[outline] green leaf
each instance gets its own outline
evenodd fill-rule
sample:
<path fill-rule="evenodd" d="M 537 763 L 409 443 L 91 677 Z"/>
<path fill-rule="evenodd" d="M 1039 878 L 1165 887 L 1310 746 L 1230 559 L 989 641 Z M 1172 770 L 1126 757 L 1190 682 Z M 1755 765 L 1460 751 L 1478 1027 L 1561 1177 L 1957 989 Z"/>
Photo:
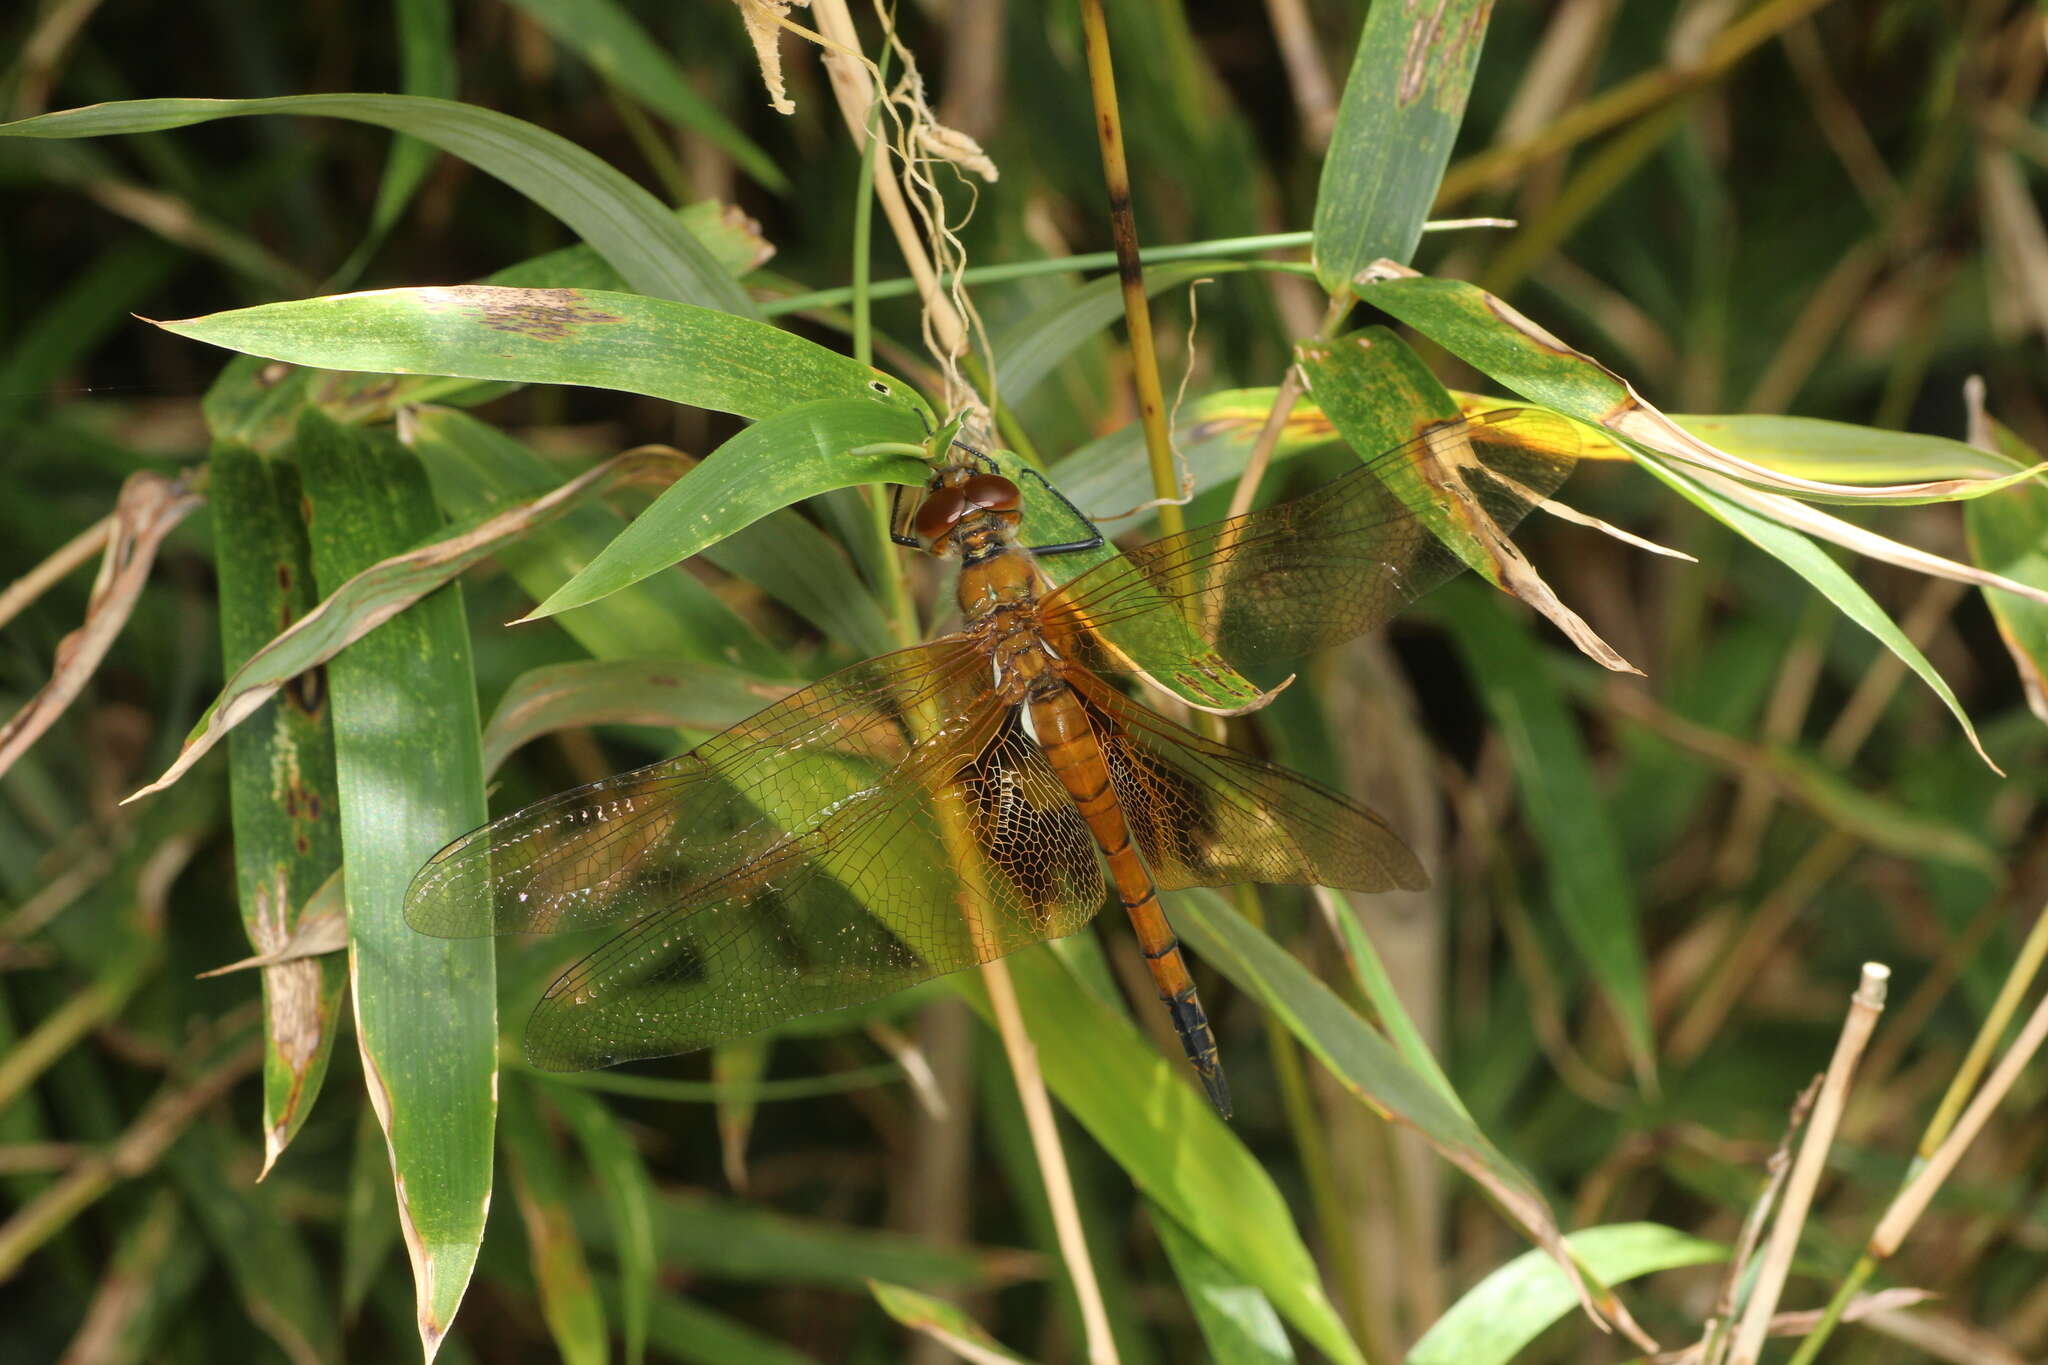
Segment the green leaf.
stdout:
<path fill-rule="evenodd" d="M 458 92 L 459 75 L 454 54 L 453 18 L 449 0 L 397 0 L 396 9 L 403 91 L 406 95 L 454 99 Z M 394 137 L 379 184 L 368 227 L 346 263 L 330 279 L 328 287 L 356 279 L 382 243 L 432 169 L 437 152 L 432 145 L 402 133 Z"/>
<path fill-rule="evenodd" d="M 727 1281 L 755 1281 L 779 1285 L 815 1285 L 861 1292 L 868 1276 L 937 1289 L 998 1285 L 1036 1274 L 1034 1258 L 1016 1251 L 979 1247 L 939 1246 L 917 1237 L 780 1214 L 753 1203 L 715 1198 L 675 1187 L 661 1188 L 652 1207 L 659 1262 L 669 1274 L 699 1270 Z M 596 1246 L 610 1245 L 610 1221 L 601 1215 L 595 1197 L 572 1196 L 587 1243 Z"/>
<path fill-rule="evenodd" d="M 612 1234 L 612 1249 L 620 1272 L 617 1297 L 626 1365 L 641 1365 L 648 1335 L 651 1307 L 659 1273 L 653 1224 L 654 1184 L 628 1133 L 605 1105 L 589 1094 L 559 1085 L 547 1090 L 546 1102 L 564 1121 L 578 1141 L 607 1211 Z"/>
<path fill-rule="evenodd" d="M 300 407 L 311 404 L 343 423 L 371 424 L 392 419 L 401 409 L 430 402 L 472 407 L 515 388 L 507 382 L 435 375 L 401 376 L 287 368 L 259 356 L 237 356 L 226 366 L 203 400 L 202 409 L 215 438 L 242 442 L 268 455 L 290 443 Z M 522 288 L 573 288 L 624 291 L 626 280 L 589 246 L 578 244 L 540 255 L 488 275 L 479 283 Z M 676 219 L 709 250 L 722 268 L 736 278 L 751 269 L 767 249 L 749 220 L 728 206 L 707 199 L 677 210 Z"/>
<path fill-rule="evenodd" d="M 496 1107 L 496 1010 L 492 943 L 435 939 L 414 933 L 402 922 L 402 897 L 416 869 L 441 846 L 485 819 L 475 697 L 460 592 L 451 584 L 353 645 L 330 663 L 356 1022 L 365 1078 L 386 1136 L 416 1288 L 416 1320 L 430 1361 L 447 1331 L 473 1271 L 491 1188 L 491 1139 Z M 343 427 L 311 411 L 302 418 L 296 454 L 311 504 L 315 579 L 327 590 L 436 530 L 431 494 L 417 463 L 388 436 Z"/>
<path fill-rule="evenodd" d="M 921 439 L 924 404 L 907 386 L 844 356 L 770 325 L 672 300 L 602 290 L 520 289 L 478 285 L 396 289 L 275 303 L 158 324 L 170 332 L 234 350 L 326 369 L 581 385 L 636 393 L 756 419 L 802 403 L 828 399 L 857 402 L 914 423 Z"/>
<path fill-rule="evenodd" d="M 786 657 L 697 577 L 680 573 L 653 577 L 563 620 L 563 629 L 594 656 L 614 658 L 662 656 L 732 667 L 767 678 L 792 677 Z M 415 410 L 401 437 L 425 465 L 439 504 L 457 522 L 473 525 L 560 488 L 562 472 L 516 440 L 461 412 L 428 406 Z M 581 500 L 494 551 L 496 561 L 534 602 L 546 598 L 598 554 L 628 523 L 600 499 Z"/>
<path fill-rule="evenodd" d="M 519 675 L 505 691 L 483 731 L 483 763 L 486 776 L 494 774 L 513 751 L 541 735 L 564 729 L 603 724 L 643 725 L 715 733 L 740 722 L 788 692 L 789 688 L 763 683 L 753 674 L 701 664 L 680 664 L 674 659 L 612 658 L 543 666 Z"/>
<path fill-rule="evenodd" d="M 906 1287 L 870 1278 L 868 1286 L 876 1303 L 895 1321 L 914 1331 L 921 1332 L 963 1358 L 983 1365 L 993 1361 L 1026 1362 L 1026 1358 L 1007 1349 L 955 1304 Z"/>
<path fill-rule="evenodd" d="M 1806 476 L 1773 460 L 1750 459 L 1718 446 L 1643 400 L 1626 379 L 1588 355 L 1576 351 L 1499 298 L 1465 281 L 1427 277 L 1408 272 L 1362 285 L 1360 299 L 1400 319 L 1513 392 L 1611 434 L 1668 459 L 1758 487 L 1806 499 L 1862 503 L 1902 503 L 1949 500 L 1990 490 L 1953 476 L 1896 484 L 1841 483 Z M 1773 434 L 1802 436 L 1825 448 L 1824 460 L 1840 461 L 1853 440 L 1844 430 L 1824 433 L 1787 425 L 1792 419 L 1690 419 L 1729 425 L 1738 438 L 1764 439 Z M 1863 449 L 1884 449 L 1886 459 L 1908 463 L 1899 445 L 1929 438 L 1895 438 L 1868 433 Z"/>
<path fill-rule="evenodd" d="M 1523 809 L 1542 847 L 1551 903 L 1616 1017 L 1639 1076 L 1654 1075 L 1655 1049 L 1647 1001 L 1647 971 L 1632 883 L 1586 748 L 1566 703 L 1545 668 L 1543 653 L 1528 630 L 1492 597 L 1457 584 L 1433 600 L 1433 614 L 1448 626 L 1471 679 L 1511 757 Z"/>
<path fill-rule="evenodd" d="M 1448 1310 L 1411 1349 L 1403 1365 L 1508 1365 L 1524 1347 L 1577 1306 L 1575 1291 L 1551 1259 L 1530 1251 L 1492 1272 Z M 1725 1247 L 1647 1221 L 1584 1229 L 1566 1238 L 1575 1256 L 1604 1283 L 1614 1284 L 1662 1270 L 1714 1263 L 1727 1259 Z"/>
<path fill-rule="evenodd" d="M 1211 1359 L 1221 1365 L 1291 1365 L 1297 1358 L 1280 1320 L 1264 1293 L 1235 1273 L 1156 1205 L 1151 1210 L 1153 1225 L 1191 1307 Z"/>
<path fill-rule="evenodd" d="M 2033 586 L 2048 588 L 2048 485 L 2035 478 L 1997 498 L 1973 501 L 1964 508 L 1973 561 L 2002 575 Z M 2048 723 L 2048 607 L 2013 594 L 1987 588 L 1982 593 L 2020 676 L 2030 710 L 2038 718 Z M 2001 445 L 2016 458 L 2032 463 L 2035 454 L 2010 430 L 1998 425 L 1994 431 Z"/>
<path fill-rule="evenodd" d="M 1192 399 L 1180 411 L 1175 428 L 1175 443 L 1196 496 L 1241 475 L 1277 392 L 1275 387 L 1221 391 Z M 1154 497 L 1145 455 L 1142 427 L 1134 421 L 1065 455 L 1053 464 L 1048 477 L 1080 508 L 1096 517 L 1112 517 Z M 1275 462 L 1337 441 L 1335 429 L 1319 408 L 1297 402 L 1271 455 Z M 1148 510 L 1132 519 L 1131 525 L 1156 528 L 1156 514 Z"/>
<path fill-rule="evenodd" d="M 1638 464 L 1694 504 L 1766 552 L 1807 581 L 1847 616 L 1886 646 L 1933 690 L 1955 717 L 1979 755 L 1996 769 L 1952 690 L 1913 643 L 1841 566 L 1807 537 L 1794 530 L 1764 518 L 1678 472 L 1654 457 L 1638 456 Z"/>
<path fill-rule="evenodd" d="M 536 1102 L 531 1082 L 522 1078 L 508 1087 L 503 1096 L 503 1115 L 498 1132 L 528 1243 L 533 1274 L 540 1293 L 541 1313 L 566 1365 L 601 1365 L 607 1358 L 608 1334 L 605 1315 L 565 1199 L 567 1176 Z"/>
<path fill-rule="evenodd" d="M 1490 7 L 1484 0 L 1448 0 L 1431 5 L 1374 4 L 1369 10 L 1341 100 L 1319 186 L 1313 225 L 1315 263 L 1319 280 L 1332 295 L 1350 289 L 1358 272 L 1379 258 L 1408 263 L 1418 243 L 1455 141 L 1477 65 Z"/>
<path fill-rule="evenodd" d="M 1363 1358 L 1323 1291 L 1320 1276 L 1271 1177 L 1196 1088 L 1186 1063 L 1160 1055 L 1126 1015 L 1094 993 L 1052 948 L 1040 944 L 1006 958 L 1047 1085 L 1144 1194 L 1232 1271 L 1267 1295 L 1281 1315 L 1329 1358 L 1347 1365 L 1362 1365 Z M 986 1019 L 991 1008 L 977 972 L 961 972 L 946 979 Z"/>
<path fill-rule="evenodd" d="M 180 1190 L 225 1264 L 248 1318 L 263 1330 L 294 1365 L 315 1365 L 342 1360 L 339 1333 L 314 1256 L 278 1202 L 276 1185 L 245 1186 L 229 1175 L 236 1165 L 230 1146 L 211 1125 L 196 1124 L 169 1153 L 169 1166 Z"/>
<path fill-rule="evenodd" d="M 830 489 L 873 483 L 921 484 L 930 472 L 917 456 L 896 451 L 856 454 L 857 447 L 882 443 L 915 444 L 926 434 L 913 415 L 860 397 L 811 401 L 764 418 L 727 441 L 697 467 L 666 489 L 640 516 L 526 619 L 540 619 L 592 602 L 692 556 L 723 537 L 780 508 Z"/>
<path fill-rule="evenodd" d="M 1525 1232 L 1555 1256 L 1563 1253 L 1556 1219 L 1532 1180 L 1494 1146 L 1456 1102 L 1446 1097 L 1430 1070 L 1414 1068 L 1374 1029 L 1282 947 L 1242 917 L 1213 889 L 1172 894 L 1168 899 L 1174 926 L 1205 960 L 1259 1000 L 1276 1021 L 1293 1033 L 1333 1076 L 1382 1115 L 1411 1126 L 1444 1157 L 1476 1180 Z"/>
<path fill-rule="evenodd" d="M 1672 419 L 1690 433 L 1724 451 L 1788 475 L 1813 481 L 1852 485 L 1930 485 L 1912 494 L 1867 493 L 1830 495 L 1808 494 L 1813 500 L 1855 504 L 1904 505 L 1976 499 L 2034 477 L 2034 472 L 2008 459 L 1947 438 L 1804 417 L 1769 414 L 1673 415 Z"/>
<path fill-rule="evenodd" d="M 653 1297 L 649 1319 L 649 1337 L 664 1356 L 693 1365 L 818 1365 L 815 1358 L 786 1345 L 733 1318 L 671 1292 L 662 1292 Z"/>
<path fill-rule="evenodd" d="M 289 942 L 307 902 L 340 865 L 341 851 L 332 736 L 325 676 L 312 671 L 291 680 L 251 723 L 230 736 L 229 768 L 238 900 L 251 946 L 257 954 L 276 952 Z M 231 675 L 267 642 L 277 626 L 305 615 L 316 600 L 298 471 L 288 462 L 263 458 L 244 447 L 222 443 L 213 449 L 209 470 L 224 671 Z M 263 1130 L 266 1173 L 303 1124 L 324 1082 L 338 1026 L 347 964 L 338 954 L 330 954 L 262 969 L 265 1027 Z"/>
<path fill-rule="evenodd" d="M 768 190 L 788 191 L 790 182 L 770 157 L 694 89 L 663 48 L 628 11 L 609 0 L 511 0 L 515 6 L 566 47 L 574 51 L 613 84 L 685 129 L 700 135 L 726 151 L 743 171 Z"/>
<path fill-rule="evenodd" d="M 340 117 L 382 126 L 421 138 L 495 176 L 559 218 L 614 265 L 637 292 L 749 317 L 757 315 L 752 300 L 654 197 L 612 166 L 560 136 L 510 116 L 447 100 L 391 94 L 316 94 L 245 100 L 163 99 L 114 102 L 61 111 L 0 125 L 0 137 L 81 138 L 148 132 L 249 115 L 284 114 Z"/>
<path fill-rule="evenodd" d="M 453 578 L 501 544 L 557 516 L 591 493 L 667 463 L 656 453 L 628 453 L 591 470 L 538 499 L 515 506 L 478 525 L 455 531 L 381 560 L 349 578 L 306 614 L 248 656 L 184 740 L 176 759 L 158 779 L 128 799 L 150 794 L 174 783 L 206 753 L 298 675 L 329 660 Z M 312 408 L 305 415 L 328 420 Z"/>
<path fill-rule="evenodd" d="M 993 345 L 997 361 L 995 377 L 1003 403 L 1014 406 L 1088 339 L 1124 316 L 1121 279 L 1113 274 L 1071 288 L 1067 293 L 1033 312 L 1003 332 Z M 1195 279 L 1259 268 L 1260 262 L 1207 261 L 1154 266 L 1142 271 L 1148 297 Z"/>

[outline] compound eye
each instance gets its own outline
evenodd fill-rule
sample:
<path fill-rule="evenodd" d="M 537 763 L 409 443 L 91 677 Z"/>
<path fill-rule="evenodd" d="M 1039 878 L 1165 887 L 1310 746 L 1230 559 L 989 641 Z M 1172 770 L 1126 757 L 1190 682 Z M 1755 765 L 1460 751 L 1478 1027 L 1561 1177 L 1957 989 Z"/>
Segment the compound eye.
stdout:
<path fill-rule="evenodd" d="M 1019 489 L 1012 481 L 998 475 L 978 474 L 968 479 L 962 488 L 966 501 L 981 509 L 997 512 L 1008 512 L 1018 510 L 1020 503 Z"/>
<path fill-rule="evenodd" d="M 914 522 L 914 532 L 922 542 L 934 542 L 945 536 L 968 510 L 968 500 L 960 487 L 941 487 L 928 494 L 920 506 Z"/>

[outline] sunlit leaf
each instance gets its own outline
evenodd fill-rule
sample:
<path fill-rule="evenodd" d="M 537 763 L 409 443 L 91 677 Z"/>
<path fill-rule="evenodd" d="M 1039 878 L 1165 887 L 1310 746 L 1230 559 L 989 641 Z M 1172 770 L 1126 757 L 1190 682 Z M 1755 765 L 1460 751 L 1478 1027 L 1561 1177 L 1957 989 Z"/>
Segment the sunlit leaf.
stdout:
<path fill-rule="evenodd" d="M 1525 1346 L 1576 1306 L 1574 1290 L 1551 1258 L 1530 1251 L 1492 1272 L 1448 1310 L 1407 1354 L 1403 1365 L 1509 1365 Z M 1574 1254 L 1605 1283 L 1614 1284 L 1657 1271 L 1718 1262 L 1727 1257 L 1724 1247 L 1655 1223 L 1631 1223 L 1584 1229 L 1566 1238 Z"/>
<path fill-rule="evenodd" d="M 403 894 L 417 868 L 448 839 L 481 823 L 485 813 L 474 686 L 459 591 L 450 586 L 359 641 L 330 664 L 358 1042 L 372 1103 L 384 1127 L 397 1188 L 400 1223 L 414 1271 L 418 1331 L 430 1361 L 449 1329 L 475 1264 L 491 1187 L 491 1138 L 496 1108 L 496 1009 L 492 947 L 488 942 L 436 940 L 413 932 L 401 919 Z M 389 437 L 343 428 L 310 411 L 302 420 L 296 453 L 313 511 L 312 560 L 317 583 L 329 596 L 338 585 L 436 529 L 431 496 L 416 462 Z"/>
<path fill-rule="evenodd" d="M 159 324 L 165 330 L 222 347 L 316 368 L 591 386 L 641 394 L 756 419 L 807 402 L 829 399 L 859 401 L 922 425 L 923 402 L 903 384 L 856 361 L 767 324 L 686 303 L 613 291 L 469 285 L 394 289 L 273 303 Z"/>
<path fill-rule="evenodd" d="M 1377 5 L 1369 9 L 1343 93 L 1317 193 L 1314 221 L 1314 256 L 1319 281 L 1332 293 L 1351 288 L 1360 269 L 1384 257 L 1406 264 L 1418 244 L 1460 127 L 1491 10 L 1483 0 L 1451 0 L 1427 6 Z"/>

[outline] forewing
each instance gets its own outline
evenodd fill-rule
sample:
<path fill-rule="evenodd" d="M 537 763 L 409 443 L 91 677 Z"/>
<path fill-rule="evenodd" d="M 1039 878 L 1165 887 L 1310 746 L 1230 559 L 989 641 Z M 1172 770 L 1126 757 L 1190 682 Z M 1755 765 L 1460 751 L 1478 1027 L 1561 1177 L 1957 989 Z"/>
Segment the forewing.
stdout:
<path fill-rule="evenodd" d="M 1099 671 L 1135 672 L 1131 659 L 1147 653 L 1147 632 L 1190 632 L 1234 667 L 1296 658 L 1373 629 L 1466 566 L 1444 536 L 1476 555 L 1491 536 L 1508 531 L 1561 485 L 1575 463 L 1580 440 L 1567 420 L 1537 409 L 1505 409 L 1445 424 L 1300 498 L 1143 545 L 1047 594 L 1040 606 L 1048 631 L 1069 656 Z"/>
<path fill-rule="evenodd" d="M 953 734 L 967 724 L 988 669 L 984 654 L 964 637 L 951 637 L 853 665 L 777 702 L 686 754 L 550 797 L 462 836 L 437 853 L 415 876 L 406 900 L 406 921 L 420 932 L 443 937 L 575 931 L 640 919 L 764 856 L 903 764 L 920 736 Z"/>
<path fill-rule="evenodd" d="M 1410 849 L 1375 813 L 1310 779 L 1195 735 L 1119 694 L 1080 669 L 1071 667 L 1066 675 L 1080 696 L 1108 765 L 1111 782 L 1133 836 L 1161 890 L 1252 883 L 1318 885 L 1363 891 L 1420 890 L 1429 879 Z"/>
<path fill-rule="evenodd" d="M 877 999 L 911 985 L 1081 928 L 1103 900 L 1105 883 L 1087 831 L 1040 751 L 1018 725 L 1013 709 L 991 707 L 971 726 L 921 749 L 821 822 L 688 900 L 648 915 L 565 972 L 536 1008 L 526 1035 L 529 1057 L 544 1069 L 577 1069 L 682 1052 L 757 1032 L 789 1019 Z"/>

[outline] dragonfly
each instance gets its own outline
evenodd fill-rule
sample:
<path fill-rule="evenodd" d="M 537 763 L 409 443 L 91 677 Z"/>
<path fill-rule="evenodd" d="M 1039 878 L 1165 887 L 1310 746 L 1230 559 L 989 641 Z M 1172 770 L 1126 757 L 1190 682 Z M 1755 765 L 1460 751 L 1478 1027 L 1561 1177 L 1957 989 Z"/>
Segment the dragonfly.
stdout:
<path fill-rule="evenodd" d="M 454 840 L 417 872 L 404 911 L 413 929 L 440 937 L 616 931 L 560 974 L 534 1007 L 524 1035 L 528 1059 L 540 1069 L 575 1070 L 692 1051 L 863 1002 L 1081 930 L 1112 896 L 1121 905 L 1187 1057 L 1215 1109 L 1227 1119 L 1232 1106 L 1215 1039 L 1160 892 L 1244 883 L 1315 885 L 1367 892 L 1426 887 L 1422 863 L 1380 816 L 1337 790 L 1187 729 L 1124 691 L 1154 680 L 1159 641 L 1193 649 L 1191 671 L 1253 669 L 1300 658 L 1373 629 L 1466 565 L 1452 545 L 1506 532 L 1562 484 L 1579 448 L 1570 422 L 1523 407 L 1443 422 L 1299 498 L 1149 542 L 1054 584 L 1054 557 L 1102 547 L 1101 538 L 1025 545 L 1022 491 L 985 455 L 949 456 L 896 518 L 895 539 L 958 565 L 959 630 L 834 671 L 682 755 L 549 797 Z"/>

